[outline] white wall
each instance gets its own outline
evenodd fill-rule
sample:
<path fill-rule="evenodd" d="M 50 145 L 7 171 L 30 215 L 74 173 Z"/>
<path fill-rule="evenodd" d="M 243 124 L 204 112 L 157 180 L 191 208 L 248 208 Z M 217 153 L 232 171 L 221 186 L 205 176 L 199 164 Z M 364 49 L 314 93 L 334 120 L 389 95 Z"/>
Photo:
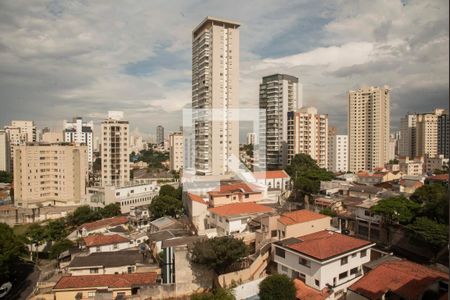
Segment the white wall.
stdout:
<path fill-rule="evenodd" d="M 132 243 L 127 242 L 125 243 L 113 244 L 107 245 L 103 245 L 98 248 L 100 248 L 98 252 L 97 249 L 97 247 L 90 247 L 88 248 L 90 253 L 101 252 L 107 252 L 118 251 L 130 248 L 134 246 L 134 244 Z"/>
<path fill-rule="evenodd" d="M 234 295 L 236 300 L 241 300 L 249 298 L 258 295 L 259 291 L 259 286 L 260 282 L 264 280 L 266 278 L 264 277 L 243 284 L 238 286 L 233 289 Z"/>

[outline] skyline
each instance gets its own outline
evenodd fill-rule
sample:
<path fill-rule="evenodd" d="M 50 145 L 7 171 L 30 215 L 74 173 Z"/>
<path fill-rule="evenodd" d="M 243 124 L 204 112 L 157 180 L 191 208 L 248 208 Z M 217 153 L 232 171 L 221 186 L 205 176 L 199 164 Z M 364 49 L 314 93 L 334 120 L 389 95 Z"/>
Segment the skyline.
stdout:
<path fill-rule="evenodd" d="M 161 2 L 106 5 L 95 3 L 44 1 L 25 6 L 19 1 L 0 4 L 0 83 L 1 95 L 0 125 L 6 125 L 11 119 L 24 119 L 35 120 L 38 126 L 61 127 L 63 120 L 78 116 L 98 123 L 105 118 L 108 110 L 122 110 L 130 124 L 130 130 L 152 135 L 157 125 L 162 125 L 169 131 L 176 131 L 181 124 L 181 109 L 191 103 L 191 33 L 196 24 L 208 15 L 241 22 L 240 107 L 257 107 L 259 83 L 263 77 L 274 73 L 285 73 L 298 77 L 303 87 L 303 105 L 317 107 L 320 114 L 329 114 L 330 126 L 336 125 L 341 133 L 346 133 L 347 111 L 347 91 L 365 85 L 389 85 L 392 89 L 392 130 L 398 129 L 400 118 L 409 111 L 426 112 L 436 107 L 448 108 L 448 26 L 448 1 L 388 1 L 349 3 L 344 2 L 320 3 L 305 1 L 294 3 L 249 2 L 239 3 L 239 11 L 234 10 L 238 1 L 231 4 L 202 2 L 180 3 L 175 11 L 172 4 Z M 151 10 L 157 3 L 158 11 Z M 377 11 L 383 11 L 383 16 L 378 16 Z"/>

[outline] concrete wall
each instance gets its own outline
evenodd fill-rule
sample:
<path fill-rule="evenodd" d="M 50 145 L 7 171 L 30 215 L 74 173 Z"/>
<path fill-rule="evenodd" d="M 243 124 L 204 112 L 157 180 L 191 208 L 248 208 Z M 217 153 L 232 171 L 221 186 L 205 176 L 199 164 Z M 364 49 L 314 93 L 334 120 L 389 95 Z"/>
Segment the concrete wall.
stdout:
<path fill-rule="evenodd" d="M 281 233 L 281 238 L 297 237 L 309 234 L 328 229 L 330 228 L 331 217 L 327 217 L 307 222 L 289 225 L 286 225 L 278 221 L 277 227 L 281 232 L 285 232 L 284 237 Z"/>
<path fill-rule="evenodd" d="M 134 245 L 127 242 L 126 243 L 112 244 L 108 245 L 104 245 L 100 246 L 100 251 L 97 251 L 97 247 L 90 247 L 88 248 L 90 253 L 101 252 L 109 252 L 118 251 L 122 250 L 127 249 L 133 246 Z M 117 245 L 117 248 L 114 247 L 114 245 Z"/>
<path fill-rule="evenodd" d="M 235 193 L 237 194 L 228 195 L 228 198 L 226 195 L 222 196 L 210 196 L 210 201 L 212 206 L 215 207 L 221 206 L 233 203 L 240 203 L 257 202 L 261 200 L 262 200 L 262 193 L 247 194 L 239 193 Z"/>
<path fill-rule="evenodd" d="M 238 286 L 233 289 L 234 295 L 236 300 L 240 300 L 247 299 L 251 297 L 256 296 L 259 292 L 259 284 L 266 278 L 264 277 L 263 277 Z"/>

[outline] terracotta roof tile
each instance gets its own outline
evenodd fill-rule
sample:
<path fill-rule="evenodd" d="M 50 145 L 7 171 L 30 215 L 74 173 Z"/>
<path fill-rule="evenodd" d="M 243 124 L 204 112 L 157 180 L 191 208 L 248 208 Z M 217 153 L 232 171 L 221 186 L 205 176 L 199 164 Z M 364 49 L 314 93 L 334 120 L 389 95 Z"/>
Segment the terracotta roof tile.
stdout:
<path fill-rule="evenodd" d="M 189 198 L 193 201 L 203 204 L 207 205 L 208 203 L 209 202 L 203 201 L 205 200 L 201 197 L 197 195 L 190 193 L 188 193 Z"/>
<path fill-rule="evenodd" d="M 328 216 L 317 213 L 307 210 L 303 209 L 282 214 L 279 219 L 279 222 L 285 225 L 289 225 L 303 223 L 311 221 L 325 218 L 329 218 Z"/>
<path fill-rule="evenodd" d="M 126 238 L 117 234 L 113 234 L 111 235 L 94 235 L 88 236 L 83 238 L 84 242 L 87 247 L 106 245 L 129 242 L 129 239 Z"/>
<path fill-rule="evenodd" d="M 289 175 L 283 170 L 275 170 L 271 171 L 267 171 L 255 172 L 253 174 L 256 179 L 266 179 L 285 178 L 289 178 Z"/>
<path fill-rule="evenodd" d="M 241 183 L 225 184 L 221 184 L 219 188 L 218 188 L 207 193 L 210 195 L 215 196 L 222 195 L 226 195 L 234 193 L 260 193 L 260 191 L 258 191 L 258 187 L 252 184 L 248 183 L 240 182 Z"/>
<path fill-rule="evenodd" d="M 128 218 L 125 216 L 118 216 L 120 217 L 115 217 L 104 219 L 89 223 L 86 223 L 80 226 L 80 228 L 84 228 L 90 231 L 101 228 L 111 226 L 115 226 L 123 224 L 125 224 L 128 222 Z"/>
<path fill-rule="evenodd" d="M 217 215 L 231 217 L 231 216 L 248 215 L 262 213 L 272 212 L 274 210 L 267 206 L 262 205 L 251 202 L 247 203 L 239 203 L 229 204 L 214 208 L 210 208 L 209 211 Z"/>
<path fill-rule="evenodd" d="M 447 174 L 442 174 L 438 175 L 430 176 L 426 178 L 427 180 L 440 181 L 448 181 L 449 179 L 449 175 Z"/>
<path fill-rule="evenodd" d="M 321 260 L 326 260 L 353 250 L 373 244 L 369 241 L 359 239 L 335 232 L 325 230 L 303 236 L 298 238 L 299 242 L 287 245 L 287 247 L 306 255 Z"/>
<path fill-rule="evenodd" d="M 156 282 L 157 272 L 147 272 L 145 273 L 119 274 L 95 275 L 67 276 L 63 276 L 56 284 L 53 289 L 71 289 L 95 287 L 122 288 L 125 288 L 135 286 L 141 286 L 155 284 Z"/>
<path fill-rule="evenodd" d="M 296 290 L 296 298 L 300 300 L 322 300 L 326 299 L 329 295 L 328 289 L 323 289 L 325 290 L 319 291 L 306 285 L 305 283 L 298 279 L 293 280 Z"/>
<path fill-rule="evenodd" d="M 399 261 L 390 261 L 383 263 L 365 275 L 358 281 L 349 287 L 349 289 L 369 299 L 381 299 L 384 294 L 388 291 L 395 293 L 405 299 L 419 299 L 422 294 L 429 285 L 441 279 L 447 281 L 448 279 L 448 274 L 405 260 Z"/>

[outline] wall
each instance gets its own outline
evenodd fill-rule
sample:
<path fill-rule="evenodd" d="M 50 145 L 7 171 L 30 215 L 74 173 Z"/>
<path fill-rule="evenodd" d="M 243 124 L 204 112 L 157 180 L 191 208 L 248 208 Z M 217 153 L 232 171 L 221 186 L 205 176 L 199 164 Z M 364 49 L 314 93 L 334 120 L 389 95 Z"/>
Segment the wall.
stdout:
<path fill-rule="evenodd" d="M 259 293 L 259 284 L 266 278 L 264 277 L 263 277 L 238 286 L 233 289 L 234 295 L 236 300 L 241 300 L 249 298 L 255 296 Z"/>
<path fill-rule="evenodd" d="M 127 266 L 114 267 L 106 268 L 102 267 L 98 268 L 98 273 L 90 273 L 90 269 L 93 268 L 97 268 L 93 266 L 92 267 L 78 268 L 68 268 L 68 273 L 70 273 L 74 276 L 79 275 L 91 275 L 112 274 L 119 274 L 128 273 L 128 267 L 133 267 L 133 273 L 136 269 L 136 265 L 125 265 Z"/>
<path fill-rule="evenodd" d="M 109 252 L 118 251 L 130 248 L 131 247 L 133 247 L 133 244 L 131 244 L 127 242 L 128 243 L 124 243 L 105 245 L 100 246 L 100 251 L 96 251 L 97 247 L 89 247 L 89 251 L 90 253 L 101 252 Z M 115 249 L 114 250 L 114 245 L 117 245 L 117 248 Z"/>
<path fill-rule="evenodd" d="M 244 193 L 235 193 L 235 194 L 220 196 L 210 196 L 210 201 L 212 206 L 215 207 L 221 206 L 233 203 L 239 203 L 256 202 L 262 200 L 262 193 L 242 194 Z"/>
<path fill-rule="evenodd" d="M 326 217 L 321 219 L 320 219 L 302 223 L 289 225 L 285 225 L 278 221 L 278 230 L 285 232 L 285 236 L 281 238 L 297 237 L 320 231 L 325 230 L 330 228 L 331 217 Z"/>

